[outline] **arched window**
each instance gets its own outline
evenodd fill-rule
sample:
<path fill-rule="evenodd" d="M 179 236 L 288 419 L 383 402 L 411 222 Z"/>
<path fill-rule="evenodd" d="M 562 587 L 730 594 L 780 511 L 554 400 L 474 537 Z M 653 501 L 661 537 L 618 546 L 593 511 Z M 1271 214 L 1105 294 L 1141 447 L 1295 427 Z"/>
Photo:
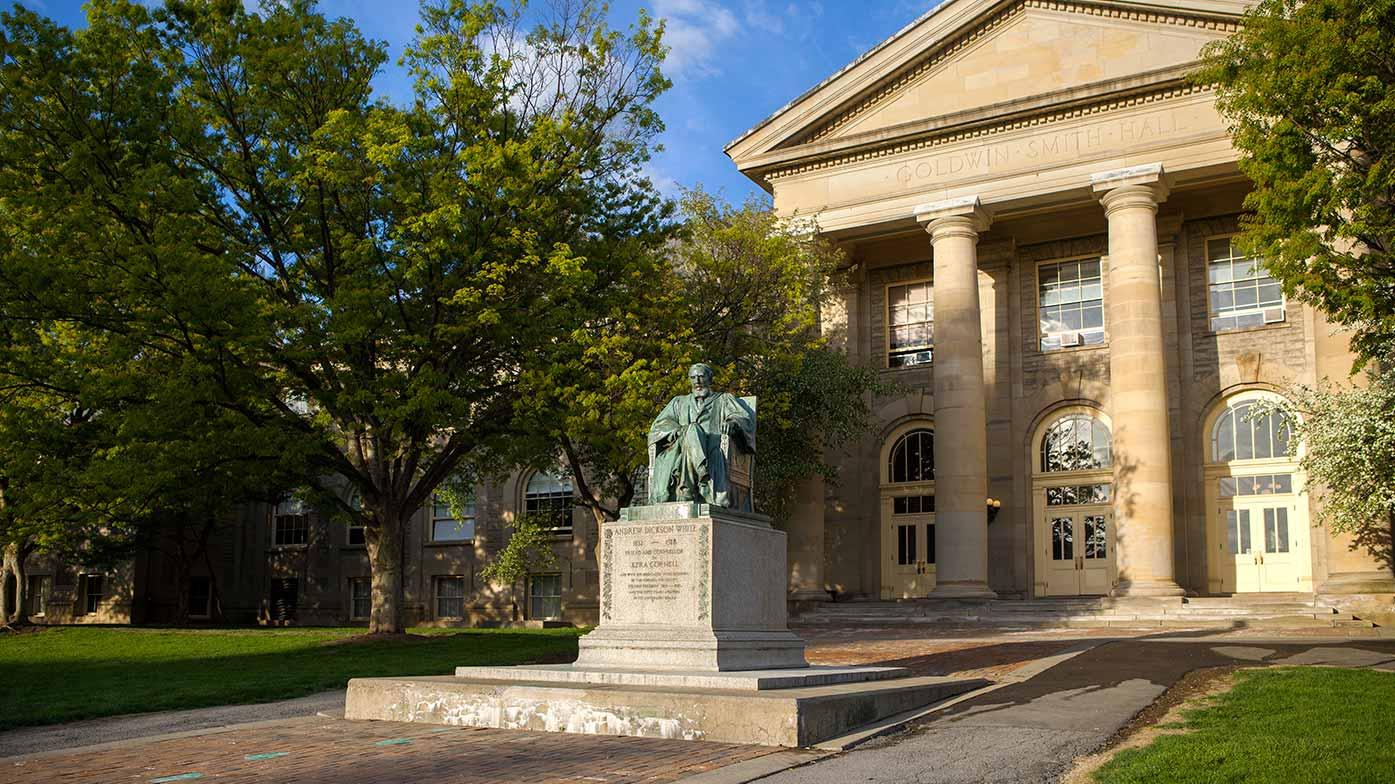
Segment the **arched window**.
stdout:
<path fill-rule="evenodd" d="M 1255 412 L 1256 401 L 1250 400 L 1231 404 L 1217 420 L 1212 433 L 1212 458 L 1214 462 L 1228 462 L 1238 460 L 1281 458 L 1288 457 L 1289 430 L 1280 413 L 1272 411 L 1261 414 Z"/>
<path fill-rule="evenodd" d="M 1041 471 L 1046 472 L 1056 472 L 1107 469 L 1112 465 L 1111 436 L 1108 426 L 1095 417 L 1082 413 L 1066 414 L 1052 424 L 1043 438 L 1041 448 Z"/>
<path fill-rule="evenodd" d="M 568 537 L 572 536 L 573 486 L 571 480 L 543 472 L 537 472 L 530 477 L 526 487 L 524 502 L 524 510 L 526 514 L 539 517 L 543 526 L 555 535 Z"/>
<path fill-rule="evenodd" d="M 932 429 L 922 428 L 905 433 L 896 441 L 890 453 L 888 473 L 891 482 L 900 483 L 930 481 L 934 481 L 934 433 Z"/>

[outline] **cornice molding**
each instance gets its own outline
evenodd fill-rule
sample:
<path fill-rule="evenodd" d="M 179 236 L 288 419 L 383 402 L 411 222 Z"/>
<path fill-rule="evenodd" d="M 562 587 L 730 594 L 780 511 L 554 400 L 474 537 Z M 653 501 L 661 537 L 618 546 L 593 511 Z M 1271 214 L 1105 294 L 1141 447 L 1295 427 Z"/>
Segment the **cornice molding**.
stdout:
<path fill-rule="evenodd" d="M 995 136 L 1009 132 L 1163 101 L 1211 91 L 1212 87 L 1192 85 L 1175 79 L 1164 86 L 1123 96 L 1116 95 L 1087 104 L 1054 108 L 973 126 L 947 129 L 917 138 L 892 140 L 876 148 L 860 150 L 771 168 L 760 175 L 771 185 L 779 179 L 856 162 L 884 158 L 904 153 L 930 149 L 970 139 Z"/>
<path fill-rule="evenodd" d="M 1178 11 L 1148 10 L 1105 2 L 1087 2 L 1083 0 L 1019 0 L 926 52 L 901 71 L 874 88 L 854 105 L 835 114 L 831 119 L 821 122 L 808 131 L 781 143 L 779 147 L 795 146 L 823 140 L 854 120 L 881 105 L 908 85 L 933 70 L 948 59 L 1025 13 L 1027 9 L 1070 12 L 1121 20 L 1213 30 L 1229 34 L 1239 30 L 1238 20 L 1225 16 L 1198 12 L 1188 13 Z"/>

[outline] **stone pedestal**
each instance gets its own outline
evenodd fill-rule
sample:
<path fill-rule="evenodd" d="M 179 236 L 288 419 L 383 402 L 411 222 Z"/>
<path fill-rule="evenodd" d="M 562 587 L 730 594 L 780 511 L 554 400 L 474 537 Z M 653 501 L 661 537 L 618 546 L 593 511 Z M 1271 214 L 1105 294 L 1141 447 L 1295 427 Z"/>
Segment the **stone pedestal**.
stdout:
<path fill-rule="evenodd" d="M 626 509 L 621 520 L 603 526 L 601 549 L 601 626 L 580 640 L 580 656 L 575 664 L 510 667 L 458 667 L 455 677 L 361 678 L 349 681 L 345 718 L 578 733 L 656 737 L 791 746 L 815 744 L 870 723 L 987 685 L 983 680 L 912 676 L 900 667 L 808 667 L 803 642 L 786 627 L 786 537 L 763 517 L 686 502 Z"/>
<path fill-rule="evenodd" d="M 671 503 L 624 509 L 621 520 L 603 526 L 601 550 L 601 622 L 598 628 L 581 639 L 577 667 L 663 669 L 691 671 L 761 670 L 806 667 L 803 641 L 786 628 L 786 534 L 771 527 L 766 517 L 690 503 Z"/>

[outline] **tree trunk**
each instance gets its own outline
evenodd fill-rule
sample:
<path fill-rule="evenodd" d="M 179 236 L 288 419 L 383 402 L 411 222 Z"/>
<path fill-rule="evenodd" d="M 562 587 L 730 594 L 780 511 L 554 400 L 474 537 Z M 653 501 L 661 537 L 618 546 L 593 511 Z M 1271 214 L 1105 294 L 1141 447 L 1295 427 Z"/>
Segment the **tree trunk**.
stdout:
<path fill-rule="evenodd" d="M 219 582 L 217 578 L 217 571 L 214 567 L 208 548 L 203 550 L 203 560 L 209 576 L 210 604 L 210 622 L 214 624 L 220 624 L 224 622 L 224 617 L 221 602 L 221 595 Z"/>
<path fill-rule="evenodd" d="M 26 604 L 27 580 L 24 563 L 29 553 L 29 548 L 23 546 L 18 542 L 10 542 L 5 545 L 3 553 L 3 567 L 0 571 L 0 579 L 4 585 L 4 625 L 13 626 L 26 625 L 29 621 Z"/>
<path fill-rule="evenodd" d="M 405 631 L 404 617 L 403 574 L 403 542 L 406 525 L 395 513 L 378 515 L 379 526 L 369 528 L 366 532 L 366 543 L 370 561 L 372 602 L 369 624 L 369 634 L 389 633 L 394 634 Z"/>

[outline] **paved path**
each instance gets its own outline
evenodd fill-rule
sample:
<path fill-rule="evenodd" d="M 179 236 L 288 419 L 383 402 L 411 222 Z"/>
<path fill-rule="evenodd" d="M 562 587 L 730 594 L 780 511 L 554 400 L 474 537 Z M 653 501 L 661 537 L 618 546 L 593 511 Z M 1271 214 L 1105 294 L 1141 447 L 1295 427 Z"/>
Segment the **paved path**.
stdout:
<path fill-rule="evenodd" d="M 1395 641 L 1321 643 L 1244 637 L 1208 639 L 1190 634 L 1111 642 L 1097 646 L 1023 682 L 1006 686 L 950 707 L 896 733 L 867 743 L 851 752 L 760 780 L 764 784 L 849 784 L 853 782 L 940 784 L 983 782 L 1055 782 L 1069 769 L 1075 758 L 1094 751 L 1186 673 L 1201 668 L 1229 665 L 1325 664 L 1379 668 L 1395 672 Z"/>
<path fill-rule="evenodd" d="M 129 715 L 75 722 L 47 727 L 23 728 L 0 733 L 0 758 L 59 749 L 69 749 L 131 739 L 223 727 L 231 725 L 270 720 L 314 716 L 320 712 L 342 715 L 346 695 L 341 689 L 296 699 L 267 703 Z"/>
<path fill-rule="evenodd" d="M 924 674 L 989 676 L 1000 681 L 993 689 L 938 711 L 904 729 L 840 755 L 760 779 L 773 784 L 796 782 L 1035 782 L 1056 780 L 1077 756 L 1094 750 L 1167 688 L 1192 669 L 1230 664 L 1334 664 L 1395 670 L 1395 641 L 1326 641 L 1288 636 L 1272 640 L 1252 635 L 1135 635 L 1116 638 L 1073 629 L 1011 634 L 992 630 L 861 629 L 811 634 L 811 660 L 901 664 Z M 810 752 L 684 741 L 454 728 L 311 717 L 266 719 L 342 708 L 342 696 L 331 694 L 280 703 L 111 719 L 0 735 L 9 748 L 46 747 L 46 752 L 0 759 L 0 782 L 142 782 L 146 784 L 198 780 L 355 784 L 359 782 L 477 783 L 550 782 L 665 782 L 695 779 L 694 784 L 736 784 L 819 758 Z M 248 718 L 264 721 L 199 730 Z M 79 749 L 72 744 L 131 738 Z M 178 728 L 178 735 L 131 737 Z"/>

